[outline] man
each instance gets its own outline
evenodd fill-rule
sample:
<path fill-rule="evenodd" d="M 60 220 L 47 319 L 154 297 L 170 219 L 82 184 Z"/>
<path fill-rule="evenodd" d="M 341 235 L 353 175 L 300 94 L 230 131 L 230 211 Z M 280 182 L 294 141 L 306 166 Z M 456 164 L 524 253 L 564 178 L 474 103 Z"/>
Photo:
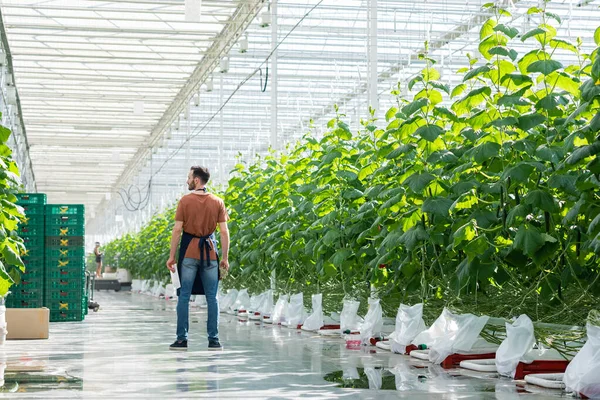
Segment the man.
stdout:
<path fill-rule="evenodd" d="M 218 326 L 219 310 L 216 296 L 218 288 L 219 274 L 220 267 L 228 271 L 229 234 L 227 224 L 228 216 L 223 200 L 214 195 L 208 193 L 205 186 L 211 177 L 207 168 L 195 166 L 189 172 L 187 181 L 188 189 L 192 192 L 182 197 L 177 208 L 170 249 L 170 256 L 167 262 L 167 269 L 175 271 L 175 253 L 181 238 L 177 269 L 179 273 L 181 287 L 178 291 L 177 316 L 177 339 L 169 348 L 173 350 L 187 350 L 187 344 L 189 325 L 189 302 L 191 294 L 205 294 L 208 308 L 207 333 L 208 333 L 209 349 L 222 349 L 218 336 Z M 222 258 L 219 264 L 216 241 L 213 234 L 218 223 L 219 227 L 222 251 Z"/>
<path fill-rule="evenodd" d="M 96 272 L 96 276 L 97 278 L 101 278 L 102 268 L 102 254 L 100 251 L 100 243 L 96 241 L 94 251 L 95 256 L 95 260 L 97 264 Z"/>

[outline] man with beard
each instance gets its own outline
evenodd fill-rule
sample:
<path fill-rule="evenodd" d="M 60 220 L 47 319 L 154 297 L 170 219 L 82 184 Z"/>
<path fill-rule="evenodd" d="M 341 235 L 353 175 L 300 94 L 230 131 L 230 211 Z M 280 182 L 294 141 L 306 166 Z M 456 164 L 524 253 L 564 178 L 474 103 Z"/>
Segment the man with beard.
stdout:
<path fill-rule="evenodd" d="M 174 272 L 177 267 L 179 275 L 181 287 L 177 292 L 178 297 L 177 310 L 177 340 L 169 346 L 171 350 L 187 350 L 189 323 L 189 301 L 192 294 L 206 296 L 208 316 L 207 323 L 208 345 L 209 349 L 222 349 L 218 336 L 218 326 L 219 310 L 216 296 L 220 277 L 220 270 L 227 271 L 229 267 L 228 260 L 229 240 L 229 233 L 227 225 L 228 215 L 223 200 L 216 196 L 207 192 L 205 185 L 209 180 L 210 174 L 207 168 L 195 166 L 189 172 L 187 181 L 188 189 L 192 192 L 182 197 L 178 205 L 175 218 L 175 223 L 172 234 L 169 259 L 166 264 L 168 269 Z M 214 233 L 217 225 L 219 226 L 222 251 L 222 258 L 220 262 Z M 176 266 L 175 254 L 181 238 L 178 261 Z"/>

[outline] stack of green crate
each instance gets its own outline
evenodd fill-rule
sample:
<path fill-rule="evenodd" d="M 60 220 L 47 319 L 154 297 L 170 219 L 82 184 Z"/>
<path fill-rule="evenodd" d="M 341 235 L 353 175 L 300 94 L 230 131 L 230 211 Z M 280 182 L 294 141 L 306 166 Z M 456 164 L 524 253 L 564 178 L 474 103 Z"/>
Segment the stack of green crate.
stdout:
<path fill-rule="evenodd" d="M 26 270 L 22 275 L 20 283 L 12 286 L 10 289 L 11 293 L 7 298 L 7 307 L 12 308 L 38 308 L 43 306 L 44 272 L 44 215 L 46 200 L 46 194 L 23 194 L 17 194 L 17 204 L 24 208 L 25 215 L 25 219 L 18 227 L 18 234 L 24 241 L 27 250 L 21 254 Z"/>
<path fill-rule="evenodd" d="M 50 322 L 71 321 L 80 321 L 84 319 L 87 306 L 87 301 L 85 295 L 85 264 L 84 241 L 85 212 L 83 204 L 69 205 L 47 204 L 45 214 L 46 249 L 45 254 L 46 275 L 45 284 L 45 306 L 50 309 Z"/>

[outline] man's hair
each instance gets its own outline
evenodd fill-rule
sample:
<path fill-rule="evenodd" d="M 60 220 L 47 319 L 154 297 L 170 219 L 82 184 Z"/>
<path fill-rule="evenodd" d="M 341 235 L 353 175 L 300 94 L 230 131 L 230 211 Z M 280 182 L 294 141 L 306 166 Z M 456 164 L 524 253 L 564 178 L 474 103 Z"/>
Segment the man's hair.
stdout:
<path fill-rule="evenodd" d="M 95 245 L 100 245 L 100 242 L 95 242 Z"/>
<path fill-rule="evenodd" d="M 207 184 L 210 178 L 210 173 L 208 169 L 209 168 L 198 166 L 192 166 L 191 169 L 194 178 L 199 178 L 202 184 Z"/>

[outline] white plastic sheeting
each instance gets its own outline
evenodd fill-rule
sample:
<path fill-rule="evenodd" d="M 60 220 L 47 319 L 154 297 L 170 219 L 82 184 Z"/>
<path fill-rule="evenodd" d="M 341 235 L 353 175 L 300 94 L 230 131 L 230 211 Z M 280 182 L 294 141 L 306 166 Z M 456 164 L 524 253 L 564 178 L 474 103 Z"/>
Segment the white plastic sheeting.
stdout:
<path fill-rule="evenodd" d="M 425 344 L 430 348 L 429 355 L 429 360 L 434 363 L 439 364 L 450 355 L 456 353 L 467 353 L 472 351 L 475 344 L 480 348 L 487 352 L 489 350 L 485 341 L 481 342 L 478 337 L 481 331 L 489 319 L 487 316 L 478 317 L 471 314 L 455 314 L 445 308 L 441 314 L 431 327 L 427 330 L 422 332 L 413 340 L 412 344 Z"/>
<path fill-rule="evenodd" d="M 361 326 L 360 331 L 360 335 L 362 344 L 369 344 L 370 338 L 380 335 L 383 327 L 383 313 L 382 308 L 380 304 L 380 300 L 375 298 L 369 298 L 368 301 L 369 306 L 368 311 Z"/>
<path fill-rule="evenodd" d="M 171 284 L 167 284 L 165 288 L 165 298 L 168 299 L 176 299 L 177 297 L 177 289 Z"/>
<path fill-rule="evenodd" d="M 196 295 L 194 301 L 194 305 L 199 307 L 202 308 L 207 308 L 206 296 L 204 295 Z"/>
<path fill-rule="evenodd" d="M 247 289 L 241 289 L 238 293 L 236 300 L 234 302 L 230 308 L 234 311 L 238 310 L 239 311 L 243 310 L 247 312 L 248 309 L 250 305 L 250 297 Z"/>
<path fill-rule="evenodd" d="M 272 317 L 272 324 L 279 324 L 283 321 L 285 321 L 286 314 L 288 306 L 288 295 L 281 294 L 273 310 Z"/>
<path fill-rule="evenodd" d="M 600 327 L 587 322 L 587 340 L 585 344 L 569 364 L 564 375 L 564 382 L 567 390 L 582 394 L 592 399 L 600 399 Z"/>
<path fill-rule="evenodd" d="M 324 323 L 322 305 L 322 294 L 313 294 L 311 299 L 312 301 L 312 313 L 304 322 L 302 329 L 309 331 L 316 331 L 323 327 Z"/>
<path fill-rule="evenodd" d="M 513 324 L 506 323 L 506 338 L 499 347 L 496 353 L 496 366 L 498 374 L 514 378 L 518 363 L 524 359 L 524 356 L 532 350 L 535 343 L 534 328 L 532 321 L 527 315 L 523 314 L 517 318 Z"/>
<path fill-rule="evenodd" d="M 262 316 L 271 316 L 273 312 L 274 307 L 273 302 L 273 291 L 271 290 L 267 290 L 264 294 L 264 299 L 260 308 L 258 311 L 260 312 Z"/>
<path fill-rule="evenodd" d="M 285 315 L 285 320 L 280 321 L 282 324 L 291 328 L 296 328 L 304 322 L 305 317 L 305 313 L 303 299 L 303 293 L 298 293 L 291 296 L 288 305 Z"/>
<path fill-rule="evenodd" d="M 131 291 L 134 292 L 140 292 L 142 288 L 142 280 L 134 279 L 133 281 L 132 279 L 132 284 Z"/>
<path fill-rule="evenodd" d="M 239 292 L 235 289 L 229 289 L 225 295 L 224 295 L 222 300 L 219 301 L 219 306 L 220 312 L 227 312 L 231 307 L 237 298 Z"/>
<path fill-rule="evenodd" d="M 423 313 L 423 304 L 419 303 L 412 306 L 401 304 L 397 312 L 395 330 L 389 337 L 390 346 L 390 350 L 395 353 L 402 354 L 406 353 L 406 346 L 410 345 L 417 335 L 424 331 L 426 327 L 425 323 L 422 317 Z"/>
<path fill-rule="evenodd" d="M 348 330 L 351 331 L 359 331 L 363 322 L 362 318 L 357 315 L 357 313 L 360 303 L 361 302 L 349 299 L 344 299 L 342 312 L 340 316 L 340 328 L 342 333 Z"/>

